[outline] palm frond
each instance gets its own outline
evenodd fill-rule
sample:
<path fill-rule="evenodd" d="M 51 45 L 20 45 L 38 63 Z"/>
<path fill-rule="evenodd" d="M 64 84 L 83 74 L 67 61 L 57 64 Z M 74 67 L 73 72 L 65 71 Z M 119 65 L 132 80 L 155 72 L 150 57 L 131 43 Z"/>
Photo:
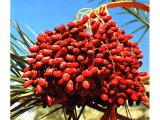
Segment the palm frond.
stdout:
<path fill-rule="evenodd" d="M 17 110 L 15 113 L 11 114 L 11 120 L 15 120 L 14 119 L 22 114 L 27 111 L 36 106 L 33 105 L 32 106 L 26 107 L 22 109 Z"/>
<path fill-rule="evenodd" d="M 141 36 L 138 41 L 139 42 L 140 42 L 148 30 L 150 28 L 146 28 Z"/>
<path fill-rule="evenodd" d="M 29 99 L 21 103 L 12 109 L 11 108 L 11 112 L 13 112 L 20 109 L 25 106 L 33 100 L 32 98 L 30 99 Z"/>
<path fill-rule="evenodd" d="M 23 56 L 19 56 L 12 53 L 10 54 L 11 56 L 11 58 L 16 59 L 25 63 L 28 63 L 27 60 L 25 60 Z"/>
<path fill-rule="evenodd" d="M 25 39 L 21 29 L 20 28 L 18 24 L 17 22 L 17 24 L 13 21 L 11 19 L 11 23 L 12 23 L 14 27 L 17 31 L 22 39 L 28 48 L 29 46 L 29 45 L 26 39 Z"/>
<path fill-rule="evenodd" d="M 16 76 L 20 77 L 21 75 L 17 72 L 16 71 L 14 68 L 10 68 L 11 74 L 15 75 Z"/>
<path fill-rule="evenodd" d="M 21 29 L 18 23 L 15 23 L 12 19 L 11 22 L 14 27 L 19 34 L 23 41 L 26 46 L 28 47 L 35 44 L 33 41 L 33 40 L 30 39 Z"/>
<path fill-rule="evenodd" d="M 136 19 L 129 21 L 125 23 L 122 25 L 119 26 L 121 27 L 125 27 L 127 25 L 131 24 L 135 22 L 138 22 L 138 20 Z"/>
<path fill-rule="evenodd" d="M 14 119 L 22 114 L 27 111 L 31 109 L 40 105 L 41 104 L 37 104 L 38 102 L 38 100 L 36 100 L 32 102 L 31 101 L 26 105 L 16 110 L 14 111 L 16 112 L 12 112 L 11 116 L 11 120 L 15 120 Z"/>
<path fill-rule="evenodd" d="M 37 37 L 38 36 L 35 32 L 35 31 L 31 29 L 28 25 L 24 25 Z"/>
<path fill-rule="evenodd" d="M 18 53 L 14 46 L 10 45 L 11 51 L 16 55 L 18 55 Z"/>
<path fill-rule="evenodd" d="M 26 54 L 20 47 L 11 41 L 11 45 L 15 47 L 16 49 L 24 54 Z"/>
<path fill-rule="evenodd" d="M 11 112 L 11 119 L 14 119 L 23 113 L 31 109 L 36 106 L 38 106 L 41 104 L 36 104 L 38 100 L 38 99 L 33 91 L 34 91 L 32 87 L 30 87 L 27 89 L 23 88 L 22 84 L 27 80 L 25 78 L 24 80 L 21 76 L 23 72 L 23 70 L 26 66 L 27 61 L 25 57 L 20 54 L 22 54 L 26 56 L 29 52 L 28 48 L 30 45 L 34 45 L 34 42 L 21 30 L 20 26 L 13 21 L 11 19 L 11 22 L 13 26 L 18 33 L 21 39 L 21 40 L 16 37 L 11 33 L 10 35 L 11 39 L 11 44 L 10 46 L 11 50 L 10 57 L 11 55 L 10 66 L 11 74 L 10 78 L 11 82 L 11 108 L 12 106 Z M 14 104 L 18 104 L 17 106 L 13 107 Z"/>
<path fill-rule="evenodd" d="M 27 63 L 27 61 L 21 57 L 17 55 L 10 53 L 11 57 L 11 58 L 14 62 L 18 64 L 17 66 L 21 68 L 22 70 L 26 67 L 25 63 Z M 15 67 L 16 67 L 16 66 L 15 65 Z"/>
<path fill-rule="evenodd" d="M 59 107 L 51 111 L 47 114 L 39 118 L 39 120 L 40 120 L 46 117 L 59 110 L 63 108 L 62 106 Z"/>
<path fill-rule="evenodd" d="M 99 5 L 105 2 L 107 0 L 103 0 L 98 3 Z"/>
<path fill-rule="evenodd" d="M 94 0 L 88 0 L 87 3 L 89 3 L 93 1 Z"/>
<path fill-rule="evenodd" d="M 138 14 L 130 8 L 124 8 L 125 10 L 136 18 L 147 27 L 149 27 L 149 25 L 148 21 L 145 20 Z"/>
<path fill-rule="evenodd" d="M 145 28 L 145 26 L 141 26 L 139 27 L 130 33 L 133 34 L 139 31 L 144 28 Z"/>
<path fill-rule="evenodd" d="M 134 12 L 139 15 L 140 13 L 139 9 L 135 8 L 134 7 Z"/>
<path fill-rule="evenodd" d="M 15 76 L 10 76 L 10 79 L 14 81 L 21 82 L 19 83 L 24 83 L 26 80 L 22 78 Z"/>
<path fill-rule="evenodd" d="M 126 14 L 130 14 L 128 12 L 124 11 L 120 12 L 115 13 L 118 15 Z"/>
<path fill-rule="evenodd" d="M 28 93 L 20 95 L 17 97 L 13 97 L 12 96 L 11 101 L 13 100 L 14 101 L 18 101 L 24 98 L 35 97 L 35 96 L 34 92 L 28 92 Z"/>
<path fill-rule="evenodd" d="M 143 17 L 142 15 L 143 19 L 146 19 L 144 20 L 149 21 L 148 17 L 147 16 L 147 12 L 146 11 L 142 11 Z"/>

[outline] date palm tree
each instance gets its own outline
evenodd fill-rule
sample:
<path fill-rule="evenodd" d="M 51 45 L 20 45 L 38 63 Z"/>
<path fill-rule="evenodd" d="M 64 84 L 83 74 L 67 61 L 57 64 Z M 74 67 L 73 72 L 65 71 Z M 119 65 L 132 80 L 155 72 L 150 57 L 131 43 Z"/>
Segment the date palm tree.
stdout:
<path fill-rule="evenodd" d="M 21 77 L 23 73 L 23 69 L 26 67 L 27 63 L 26 57 L 29 52 L 28 47 L 34 45 L 36 45 L 35 44 L 31 38 L 22 30 L 18 23 L 15 22 L 11 20 L 11 23 L 17 32 L 19 36 L 16 36 L 11 33 L 11 42 L 10 47 L 11 51 L 10 56 L 11 56 L 10 63 L 11 77 L 10 75 L 11 83 L 11 87 L 10 85 L 11 91 L 11 119 L 18 119 L 18 117 L 22 114 L 27 111 L 32 112 L 36 112 L 37 110 L 37 114 L 35 119 L 40 119 L 44 118 L 49 119 L 52 114 L 52 118 L 59 120 L 68 119 L 68 120 L 71 118 L 64 112 L 61 105 L 57 105 L 44 111 L 41 107 L 42 105 L 41 101 L 39 101 L 39 96 L 37 96 L 34 92 L 33 93 L 34 89 L 33 87 L 23 88 L 23 84 L 26 80 Z M 138 42 L 143 42 L 143 38 L 149 29 L 149 22 L 148 18 L 149 6 L 147 3 L 139 3 L 135 1 L 137 0 L 113 0 L 109 1 L 105 0 L 103 0 L 99 2 L 99 6 L 94 10 L 97 10 L 104 6 L 108 9 L 112 8 L 117 9 L 117 7 L 121 7 L 121 11 L 118 11 L 117 15 L 123 15 L 123 14 L 132 16 L 135 18 L 132 20 L 126 21 L 126 23 L 119 26 L 121 28 L 125 28 L 138 22 L 142 25 L 139 27 L 135 27 L 131 33 L 136 35 L 139 31 L 142 31 L 140 36 L 139 37 Z M 106 112 L 105 108 L 99 106 L 89 105 L 87 107 L 92 108 L 97 110 L 103 113 Z M 126 120 L 130 120 L 133 119 L 129 116 L 131 115 L 126 116 L 120 113 L 117 114 L 118 119 Z M 83 106 L 77 110 L 79 114 L 76 119 L 77 120 L 81 117 L 82 114 L 85 109 L 85 106 Z M 149 108 L 149 104 L 143 103 L 141 103 L 147 107 L 148 108 L 142 107 L 143 109 L 147 109 Z M 146 85 L 150 84 L 145 80 L 150 78 L 147 78 L 149 77 L 145 78 L 144 83 Z M 33 34 L 37 36 L 32 29 L 27 26 L 31 31 Z M 127 107 L 122 108 L 127 110 L 126 114 L 127 112 L 128 115 L 130 113 L 127 108 Z M 88 3 L 89 4 L 95 0 L 89 0 Z M 149 96 L 149 92 L 147 92 L 148 97 Z M 56 112 L 56 116 L 55 114 L 53 115 L 54 112 Z M 43 113 L 43 115 L 40 114 Z M 104 120 L 106 119 L 101 119 Z"/>

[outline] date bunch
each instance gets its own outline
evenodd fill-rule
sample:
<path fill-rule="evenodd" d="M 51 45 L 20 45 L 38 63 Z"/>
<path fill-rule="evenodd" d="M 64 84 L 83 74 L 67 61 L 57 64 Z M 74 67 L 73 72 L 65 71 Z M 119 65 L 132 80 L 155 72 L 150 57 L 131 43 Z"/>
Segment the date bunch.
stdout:
<path fill-rule="evenodd" d="M 135 101 L 137 105 L 142 101 L 147 103 L 147 99 L 145 96 L 145 89 L 140 77 L 146 76 L 148 74 L 145 72 L 138 72 L 138 68 L 141 67 L 142 63 L 140 60 L 143 56 L 141 51 L 138 46 L 138 42 L 131 42 L 132 35 L 129 34 L 127 35 L 124 30 L 121 30 L 107 13 L 103 11 L 100 11 L 95 14 L 94 11 L 88 15 L 84 15 L 81 20 L 70 22 L 66 25 L 62 25 L 54 28 L 54 31 L 46 30 L 44 34 L 39 34 L 37 38 L 36 45 L 28 47 L 31 53 L 27 54 L 28 60 L 28 66 L 24 70 L 23 78 L 27 78 L 26 82 L 23 85 L 25 88 L 31 86 L 35 88 L 35 94 L 39 96 L 43 107 L 49 106 L 49 107 L 55 104 L 62 104 L 65 108 L 78 106 L 82 105 L 86 105 L 91 103 L 98 104 L 104 106 L 115 104 L 118 106 L 124 105 L 127 101 L 131 107 Z"/>

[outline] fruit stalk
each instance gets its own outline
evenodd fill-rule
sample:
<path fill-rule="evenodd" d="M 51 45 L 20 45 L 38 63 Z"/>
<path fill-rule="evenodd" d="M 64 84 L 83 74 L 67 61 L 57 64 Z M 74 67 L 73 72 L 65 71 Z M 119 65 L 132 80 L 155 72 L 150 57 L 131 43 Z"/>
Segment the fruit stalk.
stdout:
<path fill-rule="evenodd" d="M 147 12 L 149 12 L 149 5 L 137 2 L 127 1 L 120 1 L 116 2 L 111 2 L 107 4 L 103 4 L 103 5 L 96 8 L 95 10 L 98 10 L 104 8 L 102 7 L 107 7 L 109 10 L 109 8 L 124 7 L 128 8 L 131 7 L 143 10 Z"/>

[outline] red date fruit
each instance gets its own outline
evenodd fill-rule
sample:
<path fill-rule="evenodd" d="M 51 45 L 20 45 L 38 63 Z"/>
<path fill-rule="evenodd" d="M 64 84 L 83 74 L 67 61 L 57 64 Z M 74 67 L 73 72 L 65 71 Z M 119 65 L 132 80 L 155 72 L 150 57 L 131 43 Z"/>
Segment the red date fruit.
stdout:
<path fill-rule="evenodd" d="M 133 93 L 131 96 L 131 100 L 136 101 L 138 101 L 138 97 L 137 94 Z"/>
<path fill-rule="evenodd" d="M 25 72 L 22 76 L 22 78 L 26 78 L 31 77 L 32 73 L 32 71 L 29 71 Z"/>
<path fill-rule="evenodd" d="M 43 92 L 43 91 L 42 87 L 38 84 L 36 87 L 36 92 L 39 94 Z"/>
<path fill-rule="evenodd" d="M 76 82 L 80 83 L 78 82 L 83 82 L 84 80 L 84 76 L 83 75 L 79 75 L 76 79 Z"/>
<path fill-rule="evenodd" d="M 108 95 L 106 94 L 101 94 L 101 98 L 103 101 L 107 101 L 108 99 Z"/>
<path fill-rule="evenodd" d="M 70 75 L 68 73 L 64 73 L 62 76 L 63 81 L 68 81 L 70 79 Z"/>
<path fill-rule="evenodd" d="M 66 68 L 64 72 L 70 74 L 70 75 L 75 74 L 77 74 L 78 71 L 74 68 Z"/>
<path fill-rule="evenodd" d="M 82 85 L 85 90 L 88 90 L 90 87 L 90 83 L 88 81 L 84 81 L 83 80 Z"/>
<path fill-rule="evenodd" d="M 43 57 L 41 60 L 42 63 L 49 63 L 47 62 L 51 59 L 48 55 L 47 57 Z"/>
<path fill-rule="evenodd" d="M 31 58 L 28 60 L 28 64 L 34 64 L 35 63 L 35 59 Z"/>
<path fill-rule="evenodd" d="M 124 105 L 125 104 L 125 100 L 122 98 L 118 98 L 118 104 L 120 105 Z"/>
<path fill-rule="evenodd" d="M 110 85 L 113 87 L 116 87 L 118 84 L 118 80 L 116 79 L 114 79 L 110 81 Z"/>
<path fill-rule="evenodd" d="M 38 78 L 37 80 L 39 85 L 41 86 L 45 86 L 46 82 L 43 78 Z"/>
<path fill-rule="evenodd" d="M 114 61 L 119 62 L 124 62 L 124 57 L 120 56 L 114 56 L 113 59 Z"/>
<path fill-rule="evenodd" d="M 53 74 L 53 76 L 57 77 L 55 78 L 60 78 L 62 76 L 62 72 L 60 71 L 54 71 Z"/>
<path fill-rule="evenodd" d="M 59 64 L 63 62 L 65 60 L 62 58 L 54 58 L 52 61 L 53 64 Z"/>
<path fill-rule="evenodd" d="M 87 70 L 83 71 L 82 74 L 83 76 L 88 78 L 91 77 L 92 77 L 92 72 Z"/>
<path fill-rule="evenodd" d="M 88 16 L 85 15 L 82 19 L 83 24 L 85 24 L 88 20 Z"/>
<path fill-rule="evenodd" d="M 147 72 L 140 72 L 139 75 L 140 76 L 142 77 L 147 75 Z"/>
<path fill-rule="evenodd" d="M 34 46 L 30 46 L 28 49 L 32 52 L 37 52 L 40 48 L 40 47 L 36 45 Z"/>
<path fill-rule="evenodd" d="M 27 80 L 29 81 L 25 81 L 23 85 L 24 88 L 26 88 L 30 86 L 33 82 L 35 80 Z"/>
<path fill-rule="evenodd" d="M 47 96 L 47 103 L 50 108 L 53 104 L 53 98 L 51 96 Z"/>
<path fill-rule="evenodd" d="M 73 84 L 72 80 L 69 80 L 66 86 L 67 90 L 70 92 L 72 92 L 74 88 L 73 89 Z"/>
<path fill-rule="evenodd" d="M 119 83 L 126 85 L 127 83 L 125 79 L 123 77 L 117 76 L 116 79 L 117 79 Z"/>
<path fill-rule="evenodd" d="M 27 67 L 23 69 L 23 72 L 26 72 L 30 70 L 31 68 L 31 66 L 27 66 Z"/>
<path fill-rule="evenodd" d="M 46 43 L 47 41 L 41 33 L 40 36 L 39 34 L 37 40 L 42 43 Z"/>

